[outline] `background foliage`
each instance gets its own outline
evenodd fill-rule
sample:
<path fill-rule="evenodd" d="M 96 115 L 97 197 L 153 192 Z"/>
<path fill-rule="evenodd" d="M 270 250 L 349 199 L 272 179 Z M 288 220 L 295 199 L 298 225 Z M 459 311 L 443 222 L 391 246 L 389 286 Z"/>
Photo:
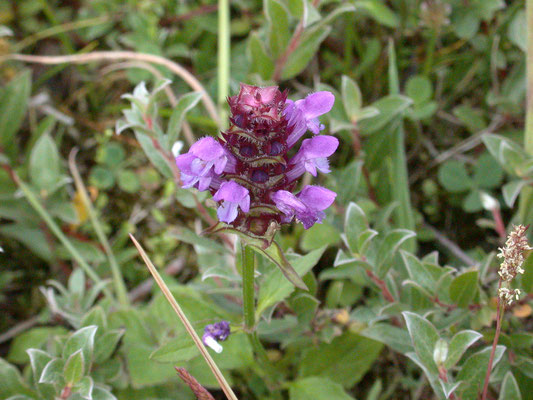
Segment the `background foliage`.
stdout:
<path fill-rule="evenodd" d="M 494 331 L 498 261 L 494 255 L 511 223 L 531 223 L 533 205 L 526 195 L 533 178 L 532 157 L 523 147 L 524 103 L 526 88 L 526 16 L 523 2 L 495 0 L 357 0 L 343 1 L 295 0 L 231 1 L 230 26 L 218 25 L 217 12 L 225 1 L 20 0 L 0 3 L 0 57 L 18 53 L 38 55 L 80 55 L 103 50 L 148 53 L 176 61 L 190 71 L 218 103 L 215 117 L 204 106 L 201 95 L 166 67 L 134 59 L 49 65 L 4 59 L 0 60 L 0 245 L 0 309 L 0 399 L 80 398 L 91 399 L 192 399 L 194 394 L 177 379 L 173 366 L 182 366 L 221 399 L 216 381 L 158 289 L 150 287 L 150 278 L 127 234 L 134 233 L 142 243 L 196 329 L 221 319 L 230 320 L 234 331 L 215 360 L 241 399 L 476 399 L 485 376 Z M 238 90 L 239 81 L 257 85 L 278 84 L 297 98 L 317 89 L 335 92 L 336 104 L 324 123 L 342 142 L 333 161 L 333 172 L 320 182 L 339 194 L 324 223 L 305 232 L 301 226 L 288 227 L 277 238 L 311 291 L 296 290 L 268 260 L 258 256 L 260 274 L 256 280 L 258 335 L 267 348 L 268 363 L 258 362 L 242 328 L 239 254 L 220 237 L 199 235 L 215 216 L 205 195 L 181 189 L 173 181 L 171 149 L 178 138 L 185 143 L 205 135 L 216 135 L 227 111 L 222 99 Z M 492 399 L 525 399 L 533 390 L 532 325 L 533 261 L 530 256 L 518 285 L 523 298 L 506 311 L 491 380 Z M 231 58 L 217 58 L 217 40 L 231 36 Z M 224 70 L 231 67 L 227 88 L 224 84 Z M 172 80 L 171 86 L 161 87 L 164 78 Z M 153 137 L 145 131 L 155 124 Z"/>

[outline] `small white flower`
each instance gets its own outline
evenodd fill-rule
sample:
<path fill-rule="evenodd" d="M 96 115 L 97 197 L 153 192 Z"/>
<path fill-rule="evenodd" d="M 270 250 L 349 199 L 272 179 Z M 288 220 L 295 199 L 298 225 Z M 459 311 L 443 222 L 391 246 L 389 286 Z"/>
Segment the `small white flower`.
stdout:
<path fill-rule="evenodd" d="M 206 336 L 204 339 L 204 343 L 209 347 L 215 351 L 217 353 L 221 353 L 223 349 L 223 347 L 211 336 Z"/>

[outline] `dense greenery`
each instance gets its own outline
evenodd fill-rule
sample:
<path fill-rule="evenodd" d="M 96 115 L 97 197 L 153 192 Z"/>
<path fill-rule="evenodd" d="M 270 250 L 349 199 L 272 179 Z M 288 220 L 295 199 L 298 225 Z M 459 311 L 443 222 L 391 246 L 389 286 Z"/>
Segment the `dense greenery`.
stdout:
<path fill-rule="evenodd" d="M 220 354 L 211 352 L 212 358 L 239 399 L 476 399 L 481 395 L 490 359 L 493 365 L 487 399 L 529 399 L 533 390 L 533 255 L 527 259 L 509 288 L 521 290 L 520 298 L 505 305 L 499 297 L 498 253 L 513 225 L 533 222 L 533 128 L 525 125 L 527 30 L 525 2 L 496 0 L 234 0 L 171 1 L 167 0 L 19 0 L 0 3 L 0 296 L 0 398 L 14 400 L 43 399 L 192 399 L 196 396 L 177 376 L 174 366 L 184 368 L 217 398 L 226 398 L 210 368 L 143 262 L 128 234 L 135 235 L 200 337 L 206 325 L 226 319 L 233 329 Z M 227 96 L 237 94 L 240 82 L 256 85 L 278 85 L 297 100 L 314 91 L 329 90 L 337 97 L 332 111 L 321 119 L 328 134 L 337 136 L 341 143 L 331 162 L 332 172 L 317 181 L 338 194 L 323 223 L 306 230 L 296 223 L 276 233 L 276 243 L 263 252 L 263 240 L 226 232 L 205 232 L 217 219 L 213 201 L 206 192 L 179 188 L 174 156 L 182 144 L 186 149 L 201 136 L 216 135 L 227 126 Z M 242 275 L 251 261 L 255 266 L 255 314 L 243 318 Z M 310 290 L 295 288 L 278 268 L 288 261 Z M 240 252 L 241 243 L 255 244 L 256 253 Z"/>

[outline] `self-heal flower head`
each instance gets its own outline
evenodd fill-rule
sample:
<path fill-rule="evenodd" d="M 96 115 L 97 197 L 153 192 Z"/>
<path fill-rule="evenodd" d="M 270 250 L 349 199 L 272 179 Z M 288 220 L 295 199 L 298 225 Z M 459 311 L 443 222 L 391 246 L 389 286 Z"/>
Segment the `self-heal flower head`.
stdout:
<path fill-rule="evenodd" d="M 228 322 L 223 320 L 219 322 L 205 326 L 204 331 L 202 338 L 203 343 L 207 346 L 213 349 L 216 353 L 221 353 L 223 349 L 221 345 L 218 342 L 226 340 L 230 334 L 230 326 Z"/>
<path fill-rule="evenodd" d="M 214 200 L 222 203 L 217 210 L 217 215 L 220 221 L 230 223 L 234 221 L 238 214 L 238 207 L 245 213 L 249 211 L 250 207 L 250 197 L 248 189 L 247 189 L 233 181 L 226 181 L 221 184 L 219 189 L 213 197 Z"/>
<path fill-rule="evenodd" d="M 324 125 L 320 123 L 318 117 L 330 111 L 334 103 L 335 98 L 333 94 L 327 91 L 321 91 L 309 95 L 304 99 L 298 100 L 294 103 L 291 99 L 286 101 L 285 116 L 288 122 L 288 126 L 292 128 L 292 132 L 287 139 L 287 145 L 291 148 L 308 129 L 314 134 L 317 134 L 324 129 Z"/>
<path fill-rule="evenodd" d="M 336 150 L 339 144 L 338 139 L 332 136 L 320 135 L 312 138 L 303 140 L 300 150 L 297 153 L 289 162 L 291 168 L 287 173 L 287 177 L 289 181 L 293 181 L 301 176 L 306 171 L 312 175 L 317 177 L 317 170 L 323 173 L 330 173 L 328 158 L 327 157 L 331 156 Z"/>
<path fill-rule="evenodd" d="M 304 187 L 300 193 L 296 196 L 290 192 L 285 190 L 281 190 L 274 193 L 271 197 L 278 209 L 286 215 L 287 223 L 294 217 L 303 223 L 305 229 L 308 229 L 316 223 L 321 223 L 325 215 L 324 210 L 332 204 L 336 196 L 336 193 L 323 187 L 309 185 Z"/>
<path fill-rule="evenodd" d="M 191 146 L 188 153 L 180 155 L 176 158 L 176 163 L 180 171 L 183 184 L 183 188 L 197 187 L 201 191 L 209 189 L 212 179 L 226 171 L 231 171 L 234 167 L 234 159 L 218 141 L 211 137 L 206 137 L 199 140 Z"/>

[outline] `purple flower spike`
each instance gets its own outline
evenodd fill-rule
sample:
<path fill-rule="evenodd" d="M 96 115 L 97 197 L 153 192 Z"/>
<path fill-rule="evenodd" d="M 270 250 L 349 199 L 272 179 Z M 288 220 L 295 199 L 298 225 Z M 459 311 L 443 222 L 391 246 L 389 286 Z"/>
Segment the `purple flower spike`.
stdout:
<path fill-rule="evenodd" d="M 321 223 L 326 214 L 323 211 L 331 205 L 336 197 L 336 193 L 325 188 L 317 186 L 308 185 L 304 187 L 300 193 L 296 196 L 289 192 L 284 190 L 276 191 L 271 197 L 279 210 L 284 213 L 289 221 L 294 217 L 301 221 L 305 229 L 308 229 L 316 223 Z"/>
<path fill-rule="evenodd" d="M 221 341 L 225 341 L 228 337 L 230 333 L 230 326 L 228 322 L 223 320 L 223 321 L 205 326 L 204 331 L 202 338 L 203 343 L 207 346 L 211 348 L 218 353 L 222 352 L 222 346 L 217 342 Z"/>
<path fill-rule="evenodd" d="M 219 189 L 212 198 L 217 202 L 222 201 L 221 205 L 217 210 L 217 215 L 220 221 L 230 223 L 234 221 L 238 214 L 238 207 L 240 207 L 243 212 L 248 212 L 250 207 L 250 197 L 248 189 L 247 189 L 233 181 L 226 181 L 221 184 Z"/>
<path fill-rule="evenodd" d="M 314 176 L 317 176 L 317 169 L 323 173 L 330 173 L 328 158 L 327 157 L 331 156 L 336 150 L 339 144 L 338 139 L 332 136 L 323 135 L 303 140 L 301 148 L 295 156 L 291 159 L 290 164 L 292 168 L 287 174 L 288 181 L 293 181 L 302 175 L 306 171 L 307 171 Z"/>
<path fill-rule="evenodd" d="M 287 143 L 289 147 L 293 146 L 304 133 L 309 130 L 314 134 L 318 134 L 320 130 L 324 129 L 324 125 L 320 124 L 318 117 L 330 111 L 334 103 L 335 99 L 334 95 L 326 90 L 308 95 L 305 99 L 298 100 L 294 102 L 290 100 L 286 101 L 285 115 L 289 126 L 294 129 L 287 139 Z"/>
<path fill-rule="evenodd" d="M 180 171 L 183 184 L 183 188 L 189 188 L 195 186 L 201 191 L 209 189 L 212 179 L 224 172 L 233 172 L 236 163 L 233 157 L 224 148 L 218 141 L 211 137 L 206 137 L 199 140 L 191 146 L 188 153 L 180 155 L 176 158 L 176 163 Z"/>

